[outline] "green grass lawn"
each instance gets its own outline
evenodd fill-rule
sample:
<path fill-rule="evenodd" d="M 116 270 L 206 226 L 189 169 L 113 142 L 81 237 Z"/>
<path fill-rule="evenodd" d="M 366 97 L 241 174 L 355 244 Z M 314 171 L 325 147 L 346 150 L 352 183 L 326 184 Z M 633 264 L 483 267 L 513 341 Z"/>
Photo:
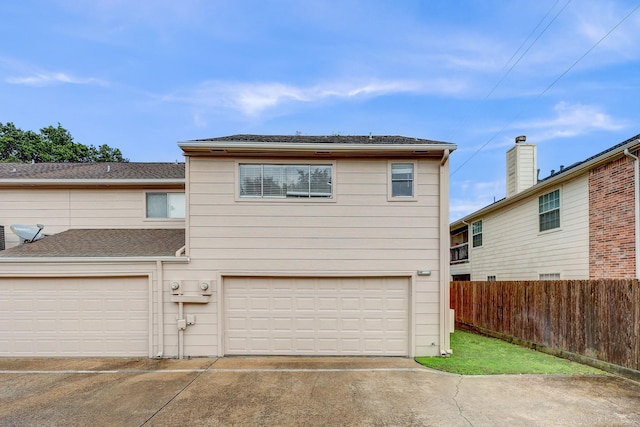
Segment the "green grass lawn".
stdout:
<path fill-rule="evenodd" d="M 584 365 L 522 347 L 500 340 L 465 331 L 457 330 L 451 336 L 451 346 L 453 353 L 449 358 L 435 357 L 420 357 L 415 360 L 427 367 L 439 370 L 458 374 L 469 375 L 524 374 L 606 374 L 603 371 Z"/>

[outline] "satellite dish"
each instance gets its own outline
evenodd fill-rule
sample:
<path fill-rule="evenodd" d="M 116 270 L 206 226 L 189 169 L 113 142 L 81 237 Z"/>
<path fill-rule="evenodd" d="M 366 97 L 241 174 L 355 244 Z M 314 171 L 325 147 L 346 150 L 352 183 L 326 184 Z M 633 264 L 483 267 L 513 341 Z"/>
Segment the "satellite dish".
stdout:
<path fill-rule="evenodd" d="M 11 231 L 19 237 L 21 243 L 29 243 L 40 239 L 45 236 L 40 231 L 44 228 L 44 224 L 37 224 L 37 226 L 33 226 L 17 224 L 10 225 Z"/>

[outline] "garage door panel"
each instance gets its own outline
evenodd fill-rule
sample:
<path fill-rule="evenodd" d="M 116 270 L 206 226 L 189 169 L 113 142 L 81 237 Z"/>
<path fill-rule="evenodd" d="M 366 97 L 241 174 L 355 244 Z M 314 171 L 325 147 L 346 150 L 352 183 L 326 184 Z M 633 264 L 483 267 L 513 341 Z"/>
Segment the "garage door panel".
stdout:
<path fill-rule="evenodd" d="M 145 277 L 80 278 L 0 278 L 0 326 L 4 332 L 0 347 L 0 356 L 148 356 L 148 281 Z"/>
<path fill-rule="evenodd" d="M 241 278 L 224 278 L 223 286 L 225 318 L 225 354 L 340 355 L 355 355 L 366 354 L 407 356 L 408 350 L 409 278 Z"/>

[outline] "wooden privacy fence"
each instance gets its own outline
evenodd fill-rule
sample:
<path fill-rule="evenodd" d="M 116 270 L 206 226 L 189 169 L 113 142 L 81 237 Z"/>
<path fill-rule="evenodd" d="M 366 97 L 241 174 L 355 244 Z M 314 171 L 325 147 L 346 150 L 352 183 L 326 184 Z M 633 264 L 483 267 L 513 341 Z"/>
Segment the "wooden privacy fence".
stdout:
<path fill-rule="evenodd" d="M 634 370 L 640 370 L 640 283 L 636 280 L 588 280 L 578 281 L 451 282 L 451 308 L 455 310 L 456 323 L 484 329 L 558 350 L 592 358 Z"/>

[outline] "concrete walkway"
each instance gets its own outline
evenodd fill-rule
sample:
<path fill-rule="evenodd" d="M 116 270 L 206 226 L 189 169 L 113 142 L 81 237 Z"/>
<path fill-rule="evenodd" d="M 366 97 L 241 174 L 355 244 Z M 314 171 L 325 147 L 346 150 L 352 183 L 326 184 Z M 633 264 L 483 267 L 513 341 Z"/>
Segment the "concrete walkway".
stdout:
<path fill-rule="evenodd" d="M 169 360 L 125 359 L 0 359 L 0 425 L 23 426 L 218 426 L 240 425 L 261 426 L 540 426 L 625 426 L 640 425 L 640 383 L 611 376 L 458 376 L 425 369 L 410 359 L 386 358 L 229 357 L 220 359 Z"/>

